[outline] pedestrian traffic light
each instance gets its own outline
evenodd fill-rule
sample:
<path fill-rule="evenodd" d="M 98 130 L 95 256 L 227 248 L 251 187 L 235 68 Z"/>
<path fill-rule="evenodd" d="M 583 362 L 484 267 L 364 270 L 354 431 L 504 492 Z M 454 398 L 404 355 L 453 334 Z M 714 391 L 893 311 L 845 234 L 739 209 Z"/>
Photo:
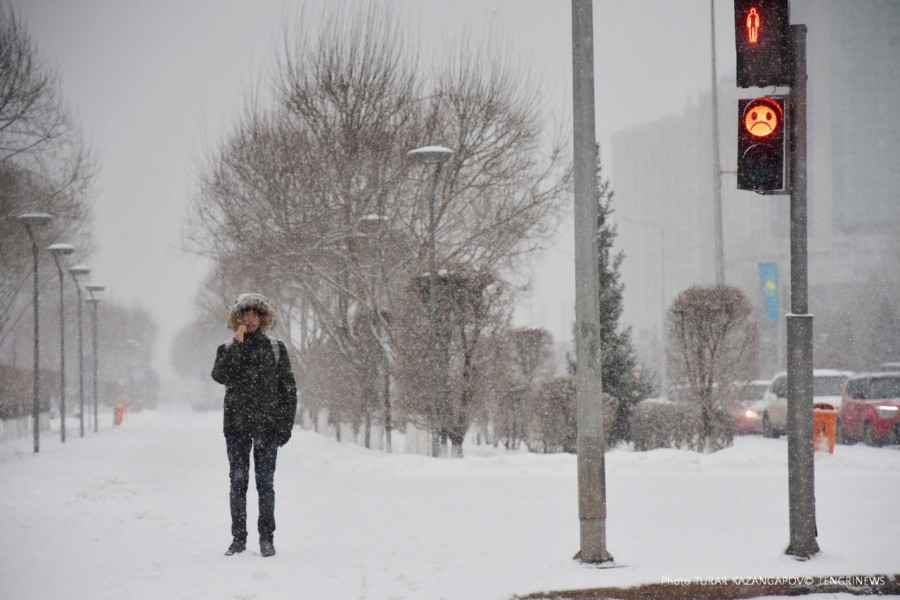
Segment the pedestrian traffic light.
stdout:
<path fill-rule="evenodd" d="M 789 5 L 788 0 L 734 0 L 736 57 L 736 76 L 737 86 L 742 88 L 753 87 L 790 86 L 790 38 Z"/>
<path fill-rule="evenodd" d="M 784 97 L 761 97 L 754 99 L 742 99 L 738 101 L 738 148 L 737 189 L 763 192 L 776 192 L 785 190 L 786 147 Z"/>

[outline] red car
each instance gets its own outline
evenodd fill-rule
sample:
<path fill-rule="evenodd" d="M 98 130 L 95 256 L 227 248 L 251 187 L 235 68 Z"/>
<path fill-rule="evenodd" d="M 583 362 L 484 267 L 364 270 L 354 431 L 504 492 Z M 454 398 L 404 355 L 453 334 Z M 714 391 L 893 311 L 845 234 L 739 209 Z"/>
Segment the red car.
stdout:
<path fill-rule="evenodd" d="M 890 372 L 868 373 L 855 375 L 849 378 L 844 388 L 842 403 L 838 415 L 836 438 L 840 443 L 851 443 L 863 439 L 867 445 L 874 446 L 900 442 L 900 372 Z"/>

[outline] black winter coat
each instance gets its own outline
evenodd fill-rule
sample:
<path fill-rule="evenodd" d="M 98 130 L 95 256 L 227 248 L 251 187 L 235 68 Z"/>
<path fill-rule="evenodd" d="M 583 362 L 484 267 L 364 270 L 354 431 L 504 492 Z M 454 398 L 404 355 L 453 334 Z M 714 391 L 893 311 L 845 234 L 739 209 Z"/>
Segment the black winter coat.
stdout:
<path fill-rule="evenodd" d="M 211 378 L 226 386 L 224 405 L 223 430 L 226 435 L 234 433 L 247 433 L 254 437 L 265 436 L 274 438 L 283 446 L 290 438 L 297 406 L 297 391 L 295 379 L 284 343 L 277 340 L 279 351 L 277 366 L 271 339 L 258 330 L 244 335 L 244 342 L 233 340 L 218 347 Z"/>

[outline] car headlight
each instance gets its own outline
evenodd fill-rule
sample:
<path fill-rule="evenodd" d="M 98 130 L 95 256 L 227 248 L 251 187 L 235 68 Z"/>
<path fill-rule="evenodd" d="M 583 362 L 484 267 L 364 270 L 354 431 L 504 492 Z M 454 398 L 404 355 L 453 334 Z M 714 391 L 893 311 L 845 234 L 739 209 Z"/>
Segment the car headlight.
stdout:
<path fill-rule="evenodd" d="M 884 418 L 893 418 L 897 416 L 900 408 L 893 406 L 876 406 L 875 409 L 879 417 Z"/>
<path fill-rule="evenodd" d="M 757 411 L 747 409 L 745 413 L 746 418 L 750 419 L 754 419 L 759 418 Z"/>

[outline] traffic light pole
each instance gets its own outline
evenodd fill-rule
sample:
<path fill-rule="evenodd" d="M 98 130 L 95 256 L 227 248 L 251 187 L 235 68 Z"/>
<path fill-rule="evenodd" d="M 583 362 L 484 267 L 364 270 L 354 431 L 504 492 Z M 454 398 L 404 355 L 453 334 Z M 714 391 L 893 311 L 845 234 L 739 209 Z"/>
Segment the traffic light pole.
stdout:
<path fill-rule="evenodd" d="M 715 279 L 717 284 L 725 285 L 723 215 L 721 190 L 722 184 L 722 171 L 720 163 L 719 132 L 719 118 L 717 69 L 716 60 L 715 11 L 715 0 L 710 0 L 710 8 L 711 68 L 711 83 L 713 162 L 713 186 L 714 220 Z"/>
<path fill-rule="evenodd" d="M 786 554 L 805 559 L 819 552 L 817 541 L 814 483 L 813 408 L 813 316 L 808 313 L 807 194 L 807 155 L 806 132 L 807 114 L 806 25 L 798 24 L 790 26 L 792 47 L 790 104 L 791 108 L 790 164 L 791 176 L 790 229 L 791 276 L 791 313 L 787 315 L 788 379 L 788 408 L 787 412 L 790 540 Z"/>

